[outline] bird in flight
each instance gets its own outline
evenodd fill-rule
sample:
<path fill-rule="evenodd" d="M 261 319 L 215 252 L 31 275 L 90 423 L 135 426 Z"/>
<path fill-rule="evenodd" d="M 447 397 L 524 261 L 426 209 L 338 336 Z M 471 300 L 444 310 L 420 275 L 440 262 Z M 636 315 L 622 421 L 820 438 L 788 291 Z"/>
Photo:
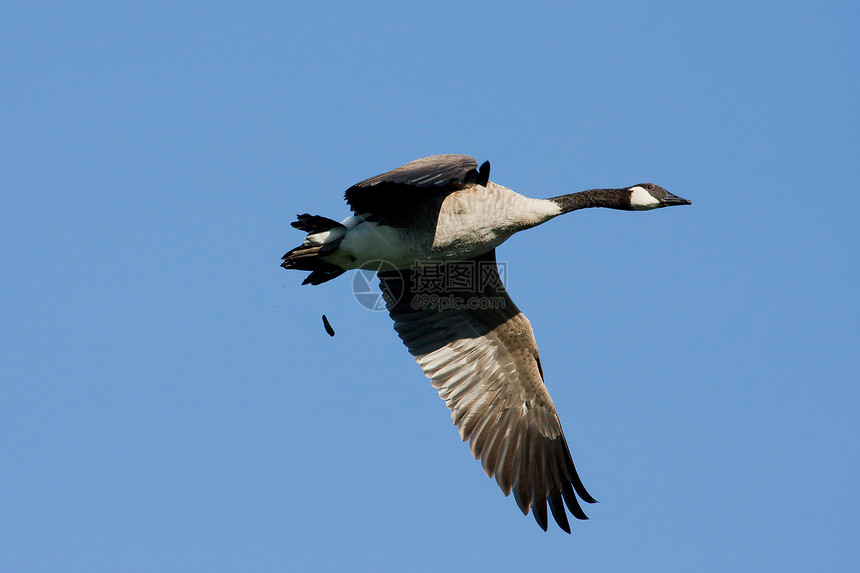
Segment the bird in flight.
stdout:
<path fill-rule="evenodd" d="M 354 215 L 339 222 L 318 215 L 300 214 L 292 226 L 308 234 L 301 245 L 285 253 L 281 267 L 311 272 L 301 284 L 319 285 L 351 269 L 373 268 L 377 272 L 386 306 L 397 333 L 445 402 L 463 441 L 469 441 L 471 452 L 506 496 L 512 493 L 523 515 L 531 510 L 540 528 L 548 530 L 548 507 L 560 529 L 571 533 L 565 506 L 576 519 L 587 519 L 578 501 L 595 503 L 576 472 L 558 415 L 546 387 L 536 342 L 530 323 L 511 300 L 500 278 L 494 249 L 514 234 L 577 209 L 596 207 L 638 211 L 692 203 L 654 184 L 645 183 L 623 188 L 596 189 L 545 199 L 528 198 L 489 180 L 489 161 L 481 165 L 471 156 L 450 154 L 425 157 L 351 186 L 344 196 Z"/>

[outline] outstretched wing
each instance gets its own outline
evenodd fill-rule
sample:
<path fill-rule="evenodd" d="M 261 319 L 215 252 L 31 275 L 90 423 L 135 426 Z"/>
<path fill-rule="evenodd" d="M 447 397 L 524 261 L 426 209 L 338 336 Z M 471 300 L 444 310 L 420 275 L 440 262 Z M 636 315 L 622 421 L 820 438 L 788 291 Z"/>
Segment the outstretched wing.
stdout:
<path fill-rule="evenodd" d="M 405 227 L 411 225 L 417 218 L 427 218 L 425 213 L 429 209 L 437 213 L 445 196 L 456 190 L 475 184 L 486 185 L 489 175 L 489 163 L 485 162 L 479 170 L 477 161 L 472 156 L 447 154 L 422 158 L 380 175 L 365 180 L 350 187 L 345 193 L 345 199 L 355 215 L 370 214 L 369 220 L 392 226 Z"/>
<path fill-rule="evenodd" d="M 481 461 L 487 476 L 494 477 L 506 496 L 513 491 L 518 506 L 526 515 L 531 507 L 538 525 L 547 530 L 547 501 L 558 525 L 569 533 L 570 528 L 562 499 L 576 519 L 587 519 L 578 502 L 574 490 L 586 503 L 594 502 L 579 478 L 563 434 L 559 418 L 544 383 L 537 346 L 528 320 L 513 303 L 501 282 L 492 251 L 475 259 L 397 271 L 380 272 L 381 287 L 396 331 L 452 412 L 452 419 L 464 441 L 469 440 L 473 456 Z"/>

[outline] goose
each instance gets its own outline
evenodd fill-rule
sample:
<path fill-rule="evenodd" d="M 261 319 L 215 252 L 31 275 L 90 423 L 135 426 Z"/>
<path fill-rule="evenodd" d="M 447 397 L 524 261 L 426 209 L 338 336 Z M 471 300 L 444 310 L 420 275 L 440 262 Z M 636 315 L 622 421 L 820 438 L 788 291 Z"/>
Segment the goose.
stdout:
<path fill-rule="evenodd" d="M 579 502 L 594 503 L 577 472 L 554 405 L 546 387 L 538 349 L 530 323 L 512 301 L 501 281 L 494 250 L 514 234 L 575 210 L 596 207 L 638 211 L 692 203 L 654 184 L 645 183 L 623 188 L 590 190 L 544 199 L 528 198 L 489 180 L 490 164 L 465 155 L 446 154 L 422 158 L 349 187 L 344 197 L 353 214 L 340 222 L 319 215 L 302 214 L 290 225 L 308 234 L 301 245 L 284 254 L 281 267 L 311 272 L 302 284 L 319 285 L 351 269 L 373 268 L 377 273 L 386 307 L 396 332 L 451 411 L 452 421 L 489 478 L 494 478 L 505 496 L 512 494 L 524 516 L 531 512 L 544 532 L 548 526 L 547 504 L 557 525 L 568 534 L 571 530 L 565 507 L 578 520 L 588 519 Z"/>

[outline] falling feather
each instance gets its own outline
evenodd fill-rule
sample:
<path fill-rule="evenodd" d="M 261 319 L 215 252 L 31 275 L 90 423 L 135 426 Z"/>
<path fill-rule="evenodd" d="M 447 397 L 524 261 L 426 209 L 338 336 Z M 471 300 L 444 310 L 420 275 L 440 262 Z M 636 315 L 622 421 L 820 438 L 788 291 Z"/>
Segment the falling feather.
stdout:
<path fill-rule="evenodd" d="M 335 336 L 335 332 L 331 325 L 330 324 L 326 316 L 323 313 L 322 318 L 323 324 L 326 331 L 331 337 Z"/>

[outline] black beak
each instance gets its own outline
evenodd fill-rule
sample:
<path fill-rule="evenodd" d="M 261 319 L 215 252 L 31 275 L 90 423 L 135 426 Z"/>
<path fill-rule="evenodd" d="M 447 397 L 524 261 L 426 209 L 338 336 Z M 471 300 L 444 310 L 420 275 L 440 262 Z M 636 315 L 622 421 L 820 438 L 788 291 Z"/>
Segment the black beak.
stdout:
<path fill-rule="evenodd" d="M 691 201 L 674 195 L 666 191 L 666 196 L 660 200 L 663 206 L 686 205 L 691 205 Z"/>

